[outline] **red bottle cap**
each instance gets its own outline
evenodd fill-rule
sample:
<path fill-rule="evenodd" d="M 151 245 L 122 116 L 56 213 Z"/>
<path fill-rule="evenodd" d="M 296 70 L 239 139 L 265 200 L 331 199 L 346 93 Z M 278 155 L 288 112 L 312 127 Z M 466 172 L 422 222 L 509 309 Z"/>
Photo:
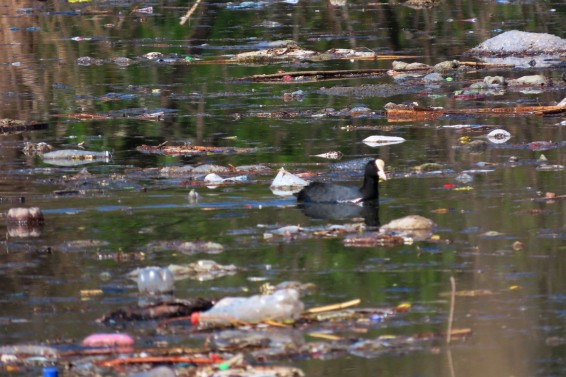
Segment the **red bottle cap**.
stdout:
<path fill-rule="evenodd" d="M 199 323 L 200 317 L 199 312 L 193 312 L 191 315 L 191 324 L 194 325 L 198 325 Z"/>

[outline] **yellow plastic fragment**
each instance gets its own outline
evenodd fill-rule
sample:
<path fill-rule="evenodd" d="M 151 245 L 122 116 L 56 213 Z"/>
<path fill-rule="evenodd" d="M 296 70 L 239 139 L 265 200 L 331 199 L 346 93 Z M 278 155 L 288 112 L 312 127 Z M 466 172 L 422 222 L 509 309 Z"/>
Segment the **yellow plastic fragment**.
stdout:
<path fill-rule="evenodd" d="M 84 297 L 85 296 L 93 296 L 102 295 L 103 293 L 103 291 L 99 289 L 95 289 L 93 290 L 82 290 L 80 291 L 80 295 Z"/>
<path fill-rule="evenodd" d="M 462 144 L 466 144 L 470 142 L 471 140 L 472 139 L 468 136 L 463 136 L 459 138 L 460 143 Z"/>

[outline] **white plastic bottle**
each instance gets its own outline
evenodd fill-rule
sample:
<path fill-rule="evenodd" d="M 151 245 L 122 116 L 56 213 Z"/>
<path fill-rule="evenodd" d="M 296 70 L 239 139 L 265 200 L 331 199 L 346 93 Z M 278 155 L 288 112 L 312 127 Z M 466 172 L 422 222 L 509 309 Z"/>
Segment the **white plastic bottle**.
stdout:
<path fill-rule="evenodd" d="M 283 289 L 268 295 L 257 295 L 249 297 L 226 297 L 217 302 L 212 308 L 205 312 L 201 312 L 193 313 L 191 320 L 194 325 L 204 328 L 228 325 L 234 322 L 238 322 L 255 323 L 268 320 L 280 321 L 298 319 L 303 310 L 304 306 L 299 297 L 299 292 L 294 289 Z"/>

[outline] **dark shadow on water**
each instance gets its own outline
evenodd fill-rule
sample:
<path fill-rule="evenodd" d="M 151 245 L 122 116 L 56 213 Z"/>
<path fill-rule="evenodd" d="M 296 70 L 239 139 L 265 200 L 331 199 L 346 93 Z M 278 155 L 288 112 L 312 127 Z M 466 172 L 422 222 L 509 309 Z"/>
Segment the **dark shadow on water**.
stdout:
<path fill-rule="evenodd" d="M 365 224 L 369 227 L 380 227 L 379 212 L 379 203 L 375 202 L 360 205 L 345 203 L 301 203 L 298 206 L 306 216 L 317 219 L 342 220 L 360 217 L 364 219 Z"/>

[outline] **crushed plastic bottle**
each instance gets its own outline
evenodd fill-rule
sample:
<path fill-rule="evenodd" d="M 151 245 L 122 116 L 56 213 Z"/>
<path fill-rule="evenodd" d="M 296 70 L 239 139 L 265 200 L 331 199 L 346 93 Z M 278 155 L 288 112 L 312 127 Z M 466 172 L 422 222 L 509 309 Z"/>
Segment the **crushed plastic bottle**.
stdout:
<path fill-rule="evenodd" d="M 209 310 L 205 312 L 199 312 L 193 313 L 191 320 L 194 325 L 199 325 L 200 328 L 216 327 L 230 324 L 235 321 L 255 323 L 267 320 L 271 320 L 280 321 L 297 319 L 303 311 L 304 306 L 299 297 L 299 292 L 294 289 L 282 289 L 268 295 L 257 295 L 249 297 L 227 297 L 220 300 Z"/>
<path fill-rule="evenodd" d="M 152 267 L 147 267 L 140 270 L 137 280 L 138 289 L 140 293 L 145 294 L 154 295 L 172 293 L 174 289 L 174 275 L 168 268 Z"/>

